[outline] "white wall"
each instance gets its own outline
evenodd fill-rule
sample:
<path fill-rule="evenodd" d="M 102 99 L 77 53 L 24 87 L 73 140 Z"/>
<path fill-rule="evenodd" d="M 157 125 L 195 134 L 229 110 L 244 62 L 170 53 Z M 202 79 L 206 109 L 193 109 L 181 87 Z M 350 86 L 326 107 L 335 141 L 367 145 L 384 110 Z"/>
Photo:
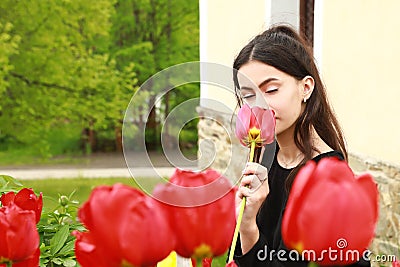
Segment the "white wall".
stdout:
<path fill-rule="evenodd" d="M 207 62 L 217 63 L 232 67 L 234 58 L 243 46 L 253 37 L 265 29 L 266 13 L 266 0 L 260 0 L 245 1 L 241 0 L 200 0 L 200 61 Z M 217 86 L 201 83 L 201 106 L 214 109 L 219 110 L 218 106 L 207 103 L 206 99 L 211 99 L 221 101 L 226 105 L 233 110 L 236 105 L 236 101 L 234 96 L 233 91 L 228 91 Z M 202 69 L 202 78 L 207 77 L 207 69 Z M 233 89 L 233 81 L 230 88 Z"/>
<path fill-rule="evenodd" d="M 398 80 L 399 76 L 400 48 L 400 18 L 398 14 L 400 7 L 400 1 L 394 0 L 387 0 L 383 2 L 379 0 L 336 0 L 334 1 L 324 1 L 322 19 L 323 26 L 322 47 L 322 73 L 332 103 L 344 130 L 347 139 L 350 152 L 368 156 L 391 163 L 400 164 L 400 88 Z"/>

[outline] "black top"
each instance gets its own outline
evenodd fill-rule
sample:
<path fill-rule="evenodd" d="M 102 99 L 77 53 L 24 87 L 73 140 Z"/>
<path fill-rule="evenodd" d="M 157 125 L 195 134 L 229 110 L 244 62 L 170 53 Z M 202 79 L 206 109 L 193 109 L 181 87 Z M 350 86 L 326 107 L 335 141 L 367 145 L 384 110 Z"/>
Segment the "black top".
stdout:
<path fill-rule="evenodd" d="M 273 162 L 269 171 L 268 180 L 270 191 L 259 211 L 256 220 L 260 235 L 258 240 L 251 250 L 244 255 L 242 254 L 240 240 L 239 236 L 236 246 L 234 260 L 238 266 L 254 267 L 261 266 L 307 266 L 308 262 L 302 261 L 291 261 L 289 255 L 290 250 L 283 244 L 281 232 L 281 226 L 283 213 L 285 209 L 288 196 L 285 187 L 285 182 L 288 176 L 293 169 L 287 169 L 280 166 L 277 160 L 277 148 Z M 316 163 L 323 158 L 328 157 L 336 157 L 342 160 L 345 159 L 340 151 L 330 151 L 317 156 L 313 159 Z M 363 261 L 349 266 L 370 266 L 370 263 Z M 261 164 L 265 166 L 266 161 L 265 156 Z M 279 260 L 287 257 L 287 261 Z M 276 254 L 281 251 L 279 255 Z"/>

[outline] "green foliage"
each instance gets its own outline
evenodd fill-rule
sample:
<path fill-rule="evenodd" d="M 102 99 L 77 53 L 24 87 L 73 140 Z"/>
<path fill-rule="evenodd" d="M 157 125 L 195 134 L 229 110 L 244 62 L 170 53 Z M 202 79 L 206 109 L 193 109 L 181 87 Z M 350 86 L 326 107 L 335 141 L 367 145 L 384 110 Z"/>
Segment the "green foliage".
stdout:
<path fill-rule="evenodd" d="M 117 62 L 118 69 L 131 62 L 135 62 L 135 70 L 140 84 L 144 83 L 151 76 L 166 68 L 180 63 L 199 60 L 199 22 L 198 1 L 176 0 L 124 0 L 120 0 L 115 6 L 116 12 L 112 18 L 112 29 L 111 34 L 113 40 L 111 50 Z M 176 89 L 169 92 L 164 97 L 155 112 L 150 113 L 147 122 L 145 136 L 147 148 L 155 150 L 160 148 L 160 136 L 163 120 L 172 108 L 183 101 L 199 96 L 199 87 L 192 87 L 192 89 L 181 95 L 175 93 Z M 149 107 L 153 107 L 156 96 L 149 88 L 148 100 L 144 103 Z M 197 134 L 197 127 L 191 127 L 190 131 Z M 169 84 L 174 84 L 171 77 Z M 136 125 L 140 125 L 140 121 L 136 121 Z M 132 149 L 136 147 L 132 144 Z M 136 134 L 144 134 L 140 132 Z M 136 138 L 141 140 L 144 138 Z"/>
<path fill-rule="evenodd" d="M 13 25 L 9 22 L 5 22 L 4 24 L 0 22 L 0 95 L 5 91 L 9 84 L 6 78 L 8 75 L 10 70 L 14 69 L 11 63 L 10 65 L 10 57 L 18 52 L 18 45 L 20 41 L 20 37 L 12 33 Z M 0 113 L 2 109 L 2 104 L 0 101 Z"/>
<path fill-rule="evenodd" d="M 19 181 L 12 177 L 7 175 L 0 175 L 0 197 L 1 195 L 1 194 L 13 191 L 15 192 L 22 188 L 23 186 Z"/>
<path fill-rule="evenodd" d="M 75 230 L 84 231 L 85 229 L 77 219 L 77 211 L 79 202 L 75 200 L 72 200 L 73 194 L 72 192 L 69 196 L 59 195 L 58 200 L 59 205 L 53 210 L 49 212 L 42 212 L 41 219 L 37 227 L 40 237 L 40 248 L 41 252 L 40 259 L 40 267 L 54 267 L 59 266 L 72 267 L 77 265 L 74 249 L 75 237 L 70 234 Z"/>
<path fill-rule="evenodd" d="M 3 0 L 0 4 L 0 97 L 0 151 L 13 151 L 22 147 L 34 155 L 39 155 L 46 160 L 60 154 L 92 151 L 98 145 L 100 150 L 116 149 L 124 113 L 131 97 L 137 90 L 139 85 L 152 75 L 165 68 L 179 63 L 199 60 L 199 24 L 198 1 L 174 0 L 96 0 L 78 1 L 62 0 L 58 1 L 44 0 L 21 1 Z M 171 92 L 171 97 L 162 100 L 161 108 L 151 115 L 150 121 L 156 122 L 149 127 L 151 140 L 158 140 L 159 129 L 163 119 L 168 113 L 168 106 L 172 108 L 180 97 Z M 73 138 L 57 133 L 57 129 L 64 130 L 69 128 L 73 129 Z M 155 95 L 149 91 L 143 105 L 151 105 Z M 184 96 L 189 99 L 198 94 L 199 87 Z M 86 143 L 78 145 L 78 139 Z"/>
<path fill-rule="evenodd" d="M 110 43 L 109 32 L 111 27 L 110 18 L 114 13 L 114 1 L 108 0 L 70 1 L 55 1 L 45 0 L 21 1 L 5 0 L 0 2 L 0 63 L 4 63 L 0 72 L 0 96 L 1 100 L 0 122 L 1 128 L 0 139 L 23 145 L 37 144 L 37 151 L 44 157 L 52 157 L 50 143 L 42 138 L 42 133 L 52 129 L 78 125 L 82 129 L 88 128 L 94 131 L 112 131 L 120 125 L 124 110 L 131 96 L 136 90 L 136 80 L 132 64 L 127 65 L 120 69 L 116 69 L 116 62 L 109 56 L 108 49 Z"/>

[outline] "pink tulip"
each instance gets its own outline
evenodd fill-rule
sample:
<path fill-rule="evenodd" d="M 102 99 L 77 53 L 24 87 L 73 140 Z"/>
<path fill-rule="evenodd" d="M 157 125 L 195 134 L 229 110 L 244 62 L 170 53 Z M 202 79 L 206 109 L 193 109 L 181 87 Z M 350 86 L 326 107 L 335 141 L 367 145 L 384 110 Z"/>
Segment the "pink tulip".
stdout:
<path fill-rule="evenodd" d="M 377 186 L 370 174 L 364 174 L 356 178 L 346 162 L 333 158 L 324 158 L 317 164 L 313 161 L 309 161 L 299 172 L 291 189 L 282 223 L 282 236 L 285 243 L 289 248 L 295 249 L 301 253 L 306 250 L 315 252 L 318 258 L 323 255 L 323 251 L 336 250 L 343 255 L 347 255 L 349 251 L 357 251 L 360 256 L 370 243 L 373 237 L 378 217 L 378 193 Z M 325 254 L 322 260 L 316 262 L 321 265 L 343 265 L 355 262 L 357 258 L 347 257 L 334 259 Z M 317 261 L 313 258 L 305 258 L 310 261 Z M 304 254 L 309 257 L 314 255 Z"/>
<path fill-rule="evenodd" d="M 257 146 L 260 147 L 273 142 L 274 141 L 275 121 L 274 113 L 272 110 L 264 109 L 257 106 L 251 107 L 245 103 L 239 110 L 236 123 L 236 133 L 235 131 L 237 137 L 243 145 L 249 147 L 251 142 L 255 141 Z"/>
<path fill-rule="evenodd" d="M 400 260 L 396 260 L 392 262 L 392 267 L 400 267 Z"/>

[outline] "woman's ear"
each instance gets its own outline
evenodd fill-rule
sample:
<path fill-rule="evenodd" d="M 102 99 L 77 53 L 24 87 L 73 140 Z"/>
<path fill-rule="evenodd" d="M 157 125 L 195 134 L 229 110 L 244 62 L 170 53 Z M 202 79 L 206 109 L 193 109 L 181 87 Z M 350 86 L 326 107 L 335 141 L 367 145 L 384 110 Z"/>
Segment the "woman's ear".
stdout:
<path fill-rule="evenodd" d="M 309 76 L 305 76 L 302 80 L 303 94 L 304 103 L 305 102 L 310 98 L 312 93 L 314 89 L 315 82 L 313 77 L 308 75 Z"/>

